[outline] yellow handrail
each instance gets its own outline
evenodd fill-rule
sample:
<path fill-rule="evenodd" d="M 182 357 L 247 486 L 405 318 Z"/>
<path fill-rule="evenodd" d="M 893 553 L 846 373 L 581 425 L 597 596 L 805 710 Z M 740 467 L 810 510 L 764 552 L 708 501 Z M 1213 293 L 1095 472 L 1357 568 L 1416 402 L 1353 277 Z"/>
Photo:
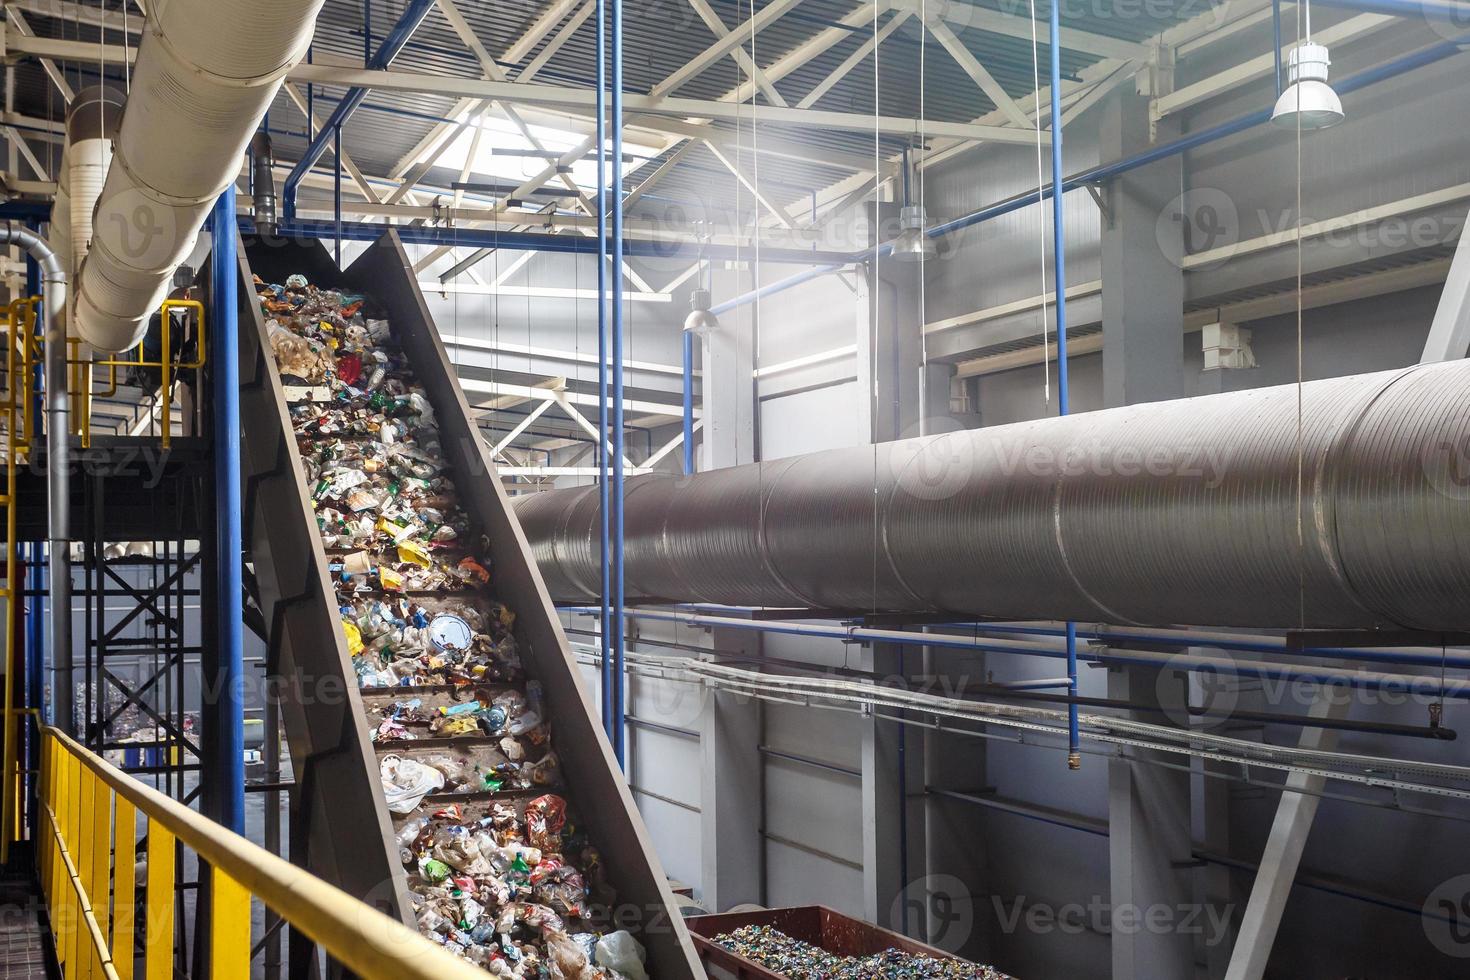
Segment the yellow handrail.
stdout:
<path fill-rule="evenodd" d="M 3 498 L 5 527 L 4 564 L 6 583 L 0 593 L 6 600 L 5 637 L 0 643 L 6 667 L 0 710 L 0 814 L 0 865 L 9 862 L 11 842 L 18 837 L 23 778 L 18 762 L 19 724 L 26 711 L 14 707 L 16 674 L 13 644 L 18 625 L 21 572 L 17 536 L 17 482 L 22 450 L 28 448 L 31 400 L 30 337 L 33 331 L 39 296 L 15 300 L 5 308 L 5 453 L 6 479 Z"/>
<path fill-rule="evenodd" d="M 110 358 L 89 360 L 76 357 L 75 350 L 69 350 L 68 362 L 73 368 L 73 383 L 79 387 L 78 397 L 85 400 L 85 407 L 80 410 L 82 447 L 90 449 L 90 423 L 92 392 L 92 369 L 99 366 L 108 367 L 110 372 L 110 386 L 104 397 L 116 393 L 118 367 L 157 368 L 161 373 L 161 383 L 158 397 L 166 400 L 161 415 L 162 430 L 161 443 L 166 450 L 170 445 L 173 371 L 202 368 L 207 363 L 204 309 L 202 301 L 183 299 L 166 299 L 161 306 L 161 353 L 158 361 L 146 361 L 143 342 L 133 349 L 136 356 L 123 359 Z M 173 362 L 170 312 L 176 309 L 190 311 L 195 315 L 198 326 L 196 355 L 194 360 Z M 73 340 L 68 342 L 73 348 L 81 342 Z M 79 372 L 85 372 L 85 385 L 82 376 Z"/>
<path fill-rule="evenodd" d="M 59 960 L 65 977 L 92 976 L 132 980 L 135 966 L 135 862 L 137 840 L 146 835 L 148 856 L 142 955 L 147 979 L 173 977 L 175 840 L 194 850 L 211 875 L 209 975 L 215 980 L 249 977 L 251 896 L 319 943 L 329 955 L 365 980 L 484 980 L 486 973 L 392 918 L 128 776 L 57 729 L 44 727 L 41 786 L 43 813 L 51 832 L 42 834 L 37 859 Z M 147 818 L 142 835 L 135 825 L 139 811 Z"/>

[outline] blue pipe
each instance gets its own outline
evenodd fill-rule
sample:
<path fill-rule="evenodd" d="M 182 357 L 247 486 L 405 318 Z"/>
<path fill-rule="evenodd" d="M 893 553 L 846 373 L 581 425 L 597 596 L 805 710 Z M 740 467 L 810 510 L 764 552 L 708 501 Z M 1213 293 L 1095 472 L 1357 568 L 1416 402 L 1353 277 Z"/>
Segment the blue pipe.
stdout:
<path fill-rule="evenodd" d="M 624 460 L 624 380 L 623 357 L 624 299 L 622 266 L 624 253 L 623 224 L 623 0 L 612 0 L 611 29 L 611 118 L 612 140 L 611 164 L 614 177 L 612 208 L 612 255 L 609 271 L 612 282 L 612 339 L 611 348 L 613 387 L 613 538 L 614 552 L 612 572 L 613 585 L 614 665 L 614 751 L 619 764 L 626 770 L 624 605 L 625 599 L 624 561 L 624 499 L 625 483 Z"/>
<path fill-rule="evenodd" d="M 1176 636 L 1112 629 L 1102 631 L 1082 629 L 1077 632 L 1080 638 L 1114 645 L 1125 644 L 1138 644 L 1150 646 L 1194 646 L 1264 653 L 1285 654 L 1373 663 L 1470 669 L 1470 654 L 1423 654 L 1375 648 L 1348 648 L 1310 647 L 1290 651 L 1285 645 L 1246 640 L 1224 641 L 1215 636 L 1203 637 Z M 986 622 L 941 624 L 941 628 L 960 628 L 1020 635 L 1065 636 L 1065 630 L 1039 626 L 1012 626 Z"/>
<path fill-rule="evenodd" d="M 1263 642 L 1247 639 L 1225 639 L 1217 634 L 1194 636 L 1171 635 L 1132 630 L 1124 631 L 1110 628 L 1105 631 L 1083 629 L 1078 631 L 1079 638 L 1107 642 L 1135 643 L 1164 646 L 1194 646 L 1267 653 L 1291 653 L 1284 644 Z M 1305 647 L 1296 652 L 1303 656 L 1381 663 L 1470 669 L 1470 654 L 1417 654 L 1404 651 L 1370 648 Z M 935 629 L 966 630 L 1050 636 L 1065 636 L 1064 630 L 1048 626 L 1016 626 L 984 621 L 956 621 L 926 624 Z M 695 602 L 672 604 L 675 608 L 713 615 L 728 615 L 735 612 L 755 613 L 763 611 L 763 607 L 725 605 Z"/>
<path fill-rule="evenodd" d="M 1069 371 L 1067 347 L 1065 234 L 1064 200 L 1062 195 L 1052 195 L 1053 221 L 1054 281 L 1058 362 L 1058 406 L 1061 417 L 1069 414 Z M 1060 3 L 1054 0 L 1050 5 L 1050 69 L 1051 161 L 1053 186 L 1063 186 L 1063 132 L 1060 59 Z M 1073 699 L 1068 706 L 1068 767 L 1072 770 L 1081 769 L 1079 709 L 1075 701 L 1078 691 L 1077 633 L 1075 623 L 1069 621 L 1066 625 L 1066 648 L 1068 692 Z"/>
<path fill-rule="evenodd" d="M 694 341 L 692 333 L 685 331 L 682 338 L 682 425 L 683 429 L 682 466 L 684 475 L 691 475 L 695 472 L 694 455 L 693 381 Z"/>
<path fill-rule="evenodd" d="M 606 91 L 607 87 L 606 38 L 607 23 L 606 0 L 596 0 L 596 81 L 597 87 L 595 137 L 597 148 L 597 253 L 599 397 L 597 458 L 599 463 L 599 507 L 601 546 L 599 563 L 600 581 L 601 706 L 604 730 L 610 742 L 616 739 L 613 711 L 613 674 L 610 561 L 611 557 L 611 462 L 608 451 L 609 426 L 608 413 L 608 368 L 607 265 L 609 257 L 607 213 Z"/>
<path fill-rule="evenodd" d="M 316 164 L 326 149 L 330 131 L 348 121 L 367 96 L 368 88 L 352 87 L 344 95 L 321 130 L 307 148 L 287 179 L 284 189 L 284 215 L 288 220 L 295 217 L 298 184 Z M 386 37 L 366 67 L 373 70 L 382 70 L 389 67 L 435 5 L 435 0 L 409 0 L 402 16 Z"/>
<path fill-rule="evenodd" d="M 908 640 L 898 633 L 890 638 L 883 635 L 887 631 L 862 629 L 855 635 L 849 628 L 762 620 L 741 620 L 721 619 L 721 628 L 742 629 L 774 634 L 838 639 L 847 642 L 873 642 L 908 643 L 915 646 L 1062 659 L 1067 657 L 1066 651 L 1041 647 L 1019 649 L 1003 640 L 925 634 L 922 639 Z M 1354 689 L 1404 691 L 1435 698 L 1441 697 L 1470 700 L 1470 685 L 1457 678 L 1449 678 L 1442 684 L 1437 676 L 1403 675 L 1408 684 L 1381 680 L 1370 676 L 1342 676 L 1318 670 L 1318 665 L 1304 665 L 1282 669 L 1283 665 L 1241 660 L 1196 669 L 1236 676 L 1289 681 L 1302 681 L 1328 685 L 1346 684 Z M 1164 652 L 1154 656 L 1145 651 L 1130 651 L 1126 663 L 1180 670 L 1180 659 Z M 699 624 L 698 618 L 676 612 L 638 609 L 628 614 L 632 617 Z M 1079 659 L 1084 662 L 1102 664 L 1125 662 L 1118 655 L 1102 650 L 1079 652 Z M 588 615 L 595 613 L 595 607 L 563 606 L 560 611 Z"/>
<path fill-rule="evenodd" d="M 844 261 L 820 266 L 771 283 L 713 306 L 711 312 L 719 315 L 764 297 L 837 271 L 860 259 L 845 256 Z M 762 249 L 763 257 L 769 257 L 770 250 Z M 815 252 L 806 261 L 810 261 L 815 258 Z M 772 259 L 778 262 L 787 261 L 783 259 Z"/>
<path fill-rule="evenodd" d="M 238 264 L 235 229 L 235 188 L 232 183 L 219 197 L 213 213 L 213 254 L 211 262 L 211 315 L 214 400 L 217 594 L 215 705 L 218 737 L 211 761 L 211 817 L 237 833 L 244 834 L 244 711 L 243 609 L 238 331 Z"/>

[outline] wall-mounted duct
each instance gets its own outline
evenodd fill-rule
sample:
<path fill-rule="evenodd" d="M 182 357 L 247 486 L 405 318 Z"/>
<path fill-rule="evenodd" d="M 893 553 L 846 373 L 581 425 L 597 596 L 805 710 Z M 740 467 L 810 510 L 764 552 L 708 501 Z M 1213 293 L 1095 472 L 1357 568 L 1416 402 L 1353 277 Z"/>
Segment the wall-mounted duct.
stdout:
<path fill-rule="evenodd" d="M 157 0 L 150 4 L 132 80 L 132 94 L 115 146 L 115 155 L 96 214 L 93 247 L 77 278 L 76 330 L 87 343 L 102 351 L 117 352 L 136 344 L 166 293 L 173 270 L 189 253 L 217 196 L 237 175 L 246 147 L 286 74 L 305 53 L 323 0 Z"/>
<path fill-rule="evenodd" d="M 114 142 L 120 129 L 125 103 L 124 93 L 110 86 L 89 86 L 77 92 L 67 112 L 66 133 L 58 173 L 58 186 L 50 220 L 50 240 L 64 270 L 73 277 L 90 247 L 93 227 L 93 214 L 111 163 Z"/>
<path fill-rule="evenodd" d="M 935 611 L 1004 619 L 1067 619 L 1125 624 L 1465 630 L 1470 623 L 1470 398 L 1470 360 L 1305 384 L 1299 442 L 1297 386 L 1267 388 L 1110 410 L 828 452 L 682 477 L 655 475 L 630 479 L 626 495 L 626 595 L 638 599 L 851 610 Z M 517 497 L 517 511 L 554 599 L 596 601 L 600 531 L 595 486 Z M 1305 481 L 1299 509 L 1298 467 Z"/>

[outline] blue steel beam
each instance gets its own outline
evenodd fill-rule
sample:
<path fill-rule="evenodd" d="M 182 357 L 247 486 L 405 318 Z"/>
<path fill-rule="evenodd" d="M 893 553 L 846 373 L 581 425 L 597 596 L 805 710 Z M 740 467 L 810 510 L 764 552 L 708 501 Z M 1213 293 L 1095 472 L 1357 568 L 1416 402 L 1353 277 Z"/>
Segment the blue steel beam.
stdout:
<path fill-rule="evenodd" d="M 320 159 L 332 138 L 334 130 L 344 125 L 368 96 L 368 88 L 352 87 L 342 98 L 287 178 L 284 189 L 284 212 L 287 219 L 294 218 L 298 185 Z M 387 35 L 366 67 L 375 70 L 387 70 L 435 5 L 435 0 L 410 0 L 401 18 Z"/>

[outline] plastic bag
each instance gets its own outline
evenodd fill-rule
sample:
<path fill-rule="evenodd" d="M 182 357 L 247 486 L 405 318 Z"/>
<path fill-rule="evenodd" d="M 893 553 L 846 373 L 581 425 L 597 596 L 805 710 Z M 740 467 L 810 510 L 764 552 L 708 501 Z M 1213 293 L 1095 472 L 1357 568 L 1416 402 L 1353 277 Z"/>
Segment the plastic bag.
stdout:
<path fill-rule="evenodd" d="M 595 960 L 598 966 L 617 971 L 629 980 L 649 980 L 644 964 L 646 960 L 646 953 L 642 945 L 627 931 L 620 930 L 600 937 L 595 948 Z"/>
<path fill-rule="evenodd" d="M 387 806 L 393 813 L 410 814 L 426 796 L 444 787 L 446 778 L 441 771 L 413 760 L 394 755 L 386 755 L 380 763 L 380 776 Z"/>

